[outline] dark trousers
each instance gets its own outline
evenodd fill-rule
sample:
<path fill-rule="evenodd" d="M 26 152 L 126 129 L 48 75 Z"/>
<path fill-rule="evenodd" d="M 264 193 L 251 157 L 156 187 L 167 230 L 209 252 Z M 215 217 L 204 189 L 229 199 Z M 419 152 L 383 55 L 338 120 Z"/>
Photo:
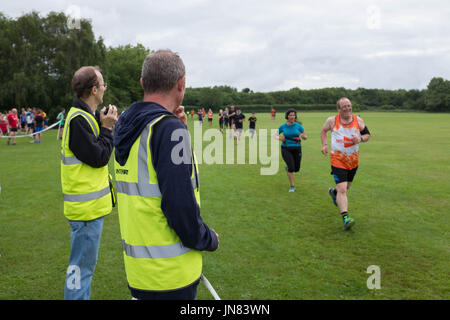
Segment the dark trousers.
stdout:
<path fill-rule="evenodd" d="M 186 287 L 180 289 L 167 291 L 150 291 L 140 290 L 129 287 L 132 296 L 139 300 L 196 300 L 197 293 L 197 289 L 200 279 Z"/>
<path fill-rule="evenodd" d="M 282 147 L 281 150 L 282 156 L 288 168 L 288 172 L 297 172 L 300 170 L 302 154 L 301 146 L 299 147 Z"/>

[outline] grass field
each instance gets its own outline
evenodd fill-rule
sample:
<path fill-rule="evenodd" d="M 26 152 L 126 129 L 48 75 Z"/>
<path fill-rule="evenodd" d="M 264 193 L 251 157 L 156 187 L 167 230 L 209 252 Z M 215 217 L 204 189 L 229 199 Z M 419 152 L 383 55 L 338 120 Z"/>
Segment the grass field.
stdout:
<path fill-rule="evenodd" d="M 200 165 L 202 215 L 207 224 L 220 234 L 220 247 L 216 252 L 204 254 L 204 272 L 222 299 L 450 299 L 449 265 L 450 195 L 450 114 L 400 113 L 366 113 L 361 113 L 372 134 L 371 141 L 360 147 L 360 166 L 349 195 L 349 213 L 357 222 L 351 231 L 344 231 L 339 213 L 327 194 L 328 187 L 333 186 L 328 159 L 322 155 L 319 137 L 321 127 L 329 113 L 302 113 L 300 117 L 309 138 L 303 142 L 302 171 L 296 175 L 296 193 L 288 193 L 288 181 L 281 156 L 278 173 L 274 175 L 260 175 L 261 164 Z M 29 144 L 29 138 L 18 139 L 17 146 L 6 146 L 6 139 L 0 139 L 0 299 L 62 299 L 64 282 L 69 253 L 70 228 L 64 216 L 60 182 L 59 147 L 55 130 L 44 133 L 43 144 Z M 91 299 L 130 299 L 124 272 L 117 209 L 105 218 L 98 262 L 92 285 Z M 366 271 L 370 265 L 380 266 L 381 274 L 381 290 L 368 290 L 366 283 L 370 275 Z M 285 121 L 280 113 L 274 123 L 267 114 L 257 114 L 257 128 L 276 128 Z M 199 285 L 198 299 L 213 299 L 205 287 Z M 212 127 L 219 127 L 216 118 Z M 190 129 L 194 121 L 189 119 Z M 209 128 L 205 121 L 203 129 Z"/>

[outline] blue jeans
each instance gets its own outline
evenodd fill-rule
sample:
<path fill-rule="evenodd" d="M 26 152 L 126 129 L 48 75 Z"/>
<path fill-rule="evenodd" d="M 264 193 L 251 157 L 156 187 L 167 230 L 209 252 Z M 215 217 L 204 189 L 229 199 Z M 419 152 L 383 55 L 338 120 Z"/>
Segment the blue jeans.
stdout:
<path fill-rule="evenodd" d="M 69 261 L 69 266 L 67 270 L 64 292 L 64 300 L 89 300 L 90 294 L 91 282 L 97 261 L 99 247 L 103 224 L 103 217 L 97 219 L 89 221 L 75 221 L 69 220 L 71 231 L 71 251 Z"/>

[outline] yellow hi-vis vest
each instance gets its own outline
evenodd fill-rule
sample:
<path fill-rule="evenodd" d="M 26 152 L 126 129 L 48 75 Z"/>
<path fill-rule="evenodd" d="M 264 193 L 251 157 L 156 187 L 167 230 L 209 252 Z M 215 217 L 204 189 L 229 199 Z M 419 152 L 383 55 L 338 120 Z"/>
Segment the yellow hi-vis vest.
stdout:
<path fill-rule="evenodd" d="M 135 289 L 151 291 L 163 291 L 183 288 L 193 283 L 201 276 L 202 268 L 202 255 L 200 251 L 185 247 L 176 233 L 168 224 L 167 220 L 161 208 L 161 196 L 156 173 L 152 163 L 150 147 L 150 140 L 153 126 L 167 115 L 163 115 L 148 124 L 133 145 L 126 163 L 122 166 L 115 161 L 115 171 L 118 209 L 126 275 L 129 286 Z M 191 180 L 197 202 L 200 207 L 199 184 L 197 166 L 193 155 L 192 161 L 193 167 Z"/>
<path fill-rule="evenodd" d="M 70 126 L 71 120 L 78 116 L 83 117 L 89 124 L 94 134 L 98 137 L 100 129 L 94 116 L 87 112 L 78 108 L 72 107 L 68 113 L 63 133 L 63 137 L 61 147 L 61 182 L 64 201 L 64 213 L 67 219 L 79 221 L 89 221 L 101 217 L 110 213 L 112 209 L 112 204 L 109 184 L 108 165 L 98 168 L 94 168 L 80 161 L 69 148 Z"/>

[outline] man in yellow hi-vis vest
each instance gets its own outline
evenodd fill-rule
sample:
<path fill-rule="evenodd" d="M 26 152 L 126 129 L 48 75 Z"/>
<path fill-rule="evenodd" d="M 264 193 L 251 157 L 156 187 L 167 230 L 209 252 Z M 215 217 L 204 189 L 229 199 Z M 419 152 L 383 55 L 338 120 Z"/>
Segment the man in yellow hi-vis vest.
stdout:
<path fill-rule="evenodd" d="M 113 149 L 112 136 L 112 129 L 118 117 L 116 107 L 111 105 L 105 115 L 105 107 L 98 113 L 97 106 L 103 102 L 103 96 L 107 86 L 98 67 L 86 66 L 76 71 L 72 80 L 72 86 L 77 96 L 67 115 L 62 137 L 61 152 L 61 182 L 64 201 L 64 213 L 69 222 L 71 229 L 71 250 L 66 277 L 64 293 L 64 299 L 73 300 L 86 300 L 90 298 L 91 280 L 95 269 L 103 223 L 103 217 L 111 212 L 114 198 L 110 188 L 108 164 Z"/>
<path fill-rule="evenodd" d="M 129 288 L 133 297 L 139 299 L 195 299 L 202 270 L 202 251 L 215 251 L 219 242 L 217 233 L 205 224 L 200 214 L 200 188 L 198 166 L 191 148 L 190 140 L 186 125 L 187 121 L 182 102 L 185 90 L 185 68 L 180 56 L 168 50 L 159 51 L 147 55 L 143 65 L 141 83 L 144 90 L 144 101 L 133 103 L 120 117 L 114 133 L 115 159 L 115 172 L 120 226 L 126 275 Z"/>

